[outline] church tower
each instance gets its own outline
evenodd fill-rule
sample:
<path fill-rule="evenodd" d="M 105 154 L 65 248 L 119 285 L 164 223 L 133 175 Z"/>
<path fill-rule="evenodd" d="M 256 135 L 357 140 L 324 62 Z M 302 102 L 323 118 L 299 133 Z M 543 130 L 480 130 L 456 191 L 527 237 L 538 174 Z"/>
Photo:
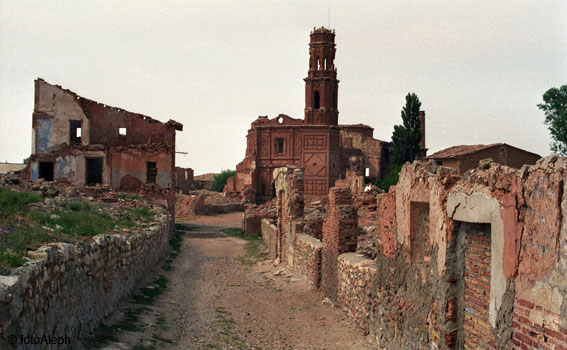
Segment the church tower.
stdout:
<path fill-rule="evenodd" d="M 309 55 L 310 53 L 308 77 L 304 79 L 305 83 L 305 123 L 319 125 L 338 125 L 338 111 L 337 107 L 338 91 L 338 84 L 339 82 L 336 78 L 337 73 L 334 65 L 335 51 L 335 31 L 321 27 L 313 30 L 310 34 Z"/>

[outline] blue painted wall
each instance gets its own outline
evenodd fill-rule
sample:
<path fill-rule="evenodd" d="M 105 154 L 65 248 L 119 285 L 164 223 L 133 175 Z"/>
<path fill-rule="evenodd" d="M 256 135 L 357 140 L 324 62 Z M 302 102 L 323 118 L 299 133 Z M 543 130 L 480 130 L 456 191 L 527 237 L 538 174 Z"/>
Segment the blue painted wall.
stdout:
<path fill-rule="evenodd" d="M 37 152 L 51 152 L 51 146 L 49 141 L 49 137 L 51 132 L 52 124 L 53 120 L 49 118 L 37 118 L 36 135 L 36 148 Z"/>

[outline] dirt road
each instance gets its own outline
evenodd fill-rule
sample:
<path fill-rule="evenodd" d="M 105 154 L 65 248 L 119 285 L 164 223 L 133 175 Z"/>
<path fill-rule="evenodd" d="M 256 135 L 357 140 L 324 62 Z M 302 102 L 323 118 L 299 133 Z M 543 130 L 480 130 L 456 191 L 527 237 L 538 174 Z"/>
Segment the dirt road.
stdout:
<path fill-rule="evenodd" d="M 257 242 L 249 242 L 221 233 L 223 229 L 240 226 L 241 212 L 215 216 L 205 216 L 185 221 L 189 230 L 181 236 L 179 254 L 163 268 L 157 268 L 147 280 L 151 282 L 142 294 L 156 297 L 140 304 L 140 297 L 124 306 L 121 311 L 105 322 L 108 326 L 103 328 L 97 339 L 91 339 L 90 344 L 97 348 L 110 349 L 315 349 L 339 350 L 354 349 L 359 350 L 376 349 L 341 311 L 322 302 L 321 294 L 309 290 L 306 284 L 294 275 L 266 260 Z M 102 345 L 102 340 L 115 339 Z"/>

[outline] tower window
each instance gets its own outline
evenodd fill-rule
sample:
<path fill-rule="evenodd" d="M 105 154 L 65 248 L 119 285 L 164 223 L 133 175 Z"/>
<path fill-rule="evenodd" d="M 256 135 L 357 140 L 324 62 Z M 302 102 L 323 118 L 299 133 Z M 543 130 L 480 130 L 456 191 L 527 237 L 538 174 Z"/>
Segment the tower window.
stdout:
<path fill-rule="evenodd" d="M 276 138 L 276 154 L 280 154 L 284 153 L 284 139 L 282 138 Z"/>
<path fill-rule="evenodd" d="M 316 90 L 314 94 L 314 109 L 319 109 L 320 107 L 320 96 L 319 91 Z"/>

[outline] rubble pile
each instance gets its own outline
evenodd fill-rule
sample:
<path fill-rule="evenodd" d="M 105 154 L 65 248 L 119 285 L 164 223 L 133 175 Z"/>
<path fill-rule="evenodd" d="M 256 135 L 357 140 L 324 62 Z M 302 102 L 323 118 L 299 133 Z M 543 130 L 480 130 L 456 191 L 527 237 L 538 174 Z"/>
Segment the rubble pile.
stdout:
<path fill-rule="evenodd" d="M 243 223 L 243 229 L 245 234 L 255 234 L 261 231 L 262 219 L 266 218 L 274 222 L 276 221 L 277 217 L 277 199 L 275 198 L 270 201 L 264 204 L 259 205 L 253 204 L 248 204 L 244 210 Z"/>
<path fill-rule="evenodd" d="M 222 193 L 205 190 L 196 190 L 194 191 L 189 191 L 188 195 L 180 194 L 176 195 L 176 217 L 184 218 L 193 217 L 197 215 L 208 215 L 240 211 L 244 211 L 244 205 L 240 199 L 240 198 L 233 196 L 226 196 Z"/>
<path fill-rule="evenodd" d="M 314 201 L 306 204 L 304 211 L 304 225 L 303 232 L 308 235 L 318 239 L 322 240 L 323 223 L 325 215 L 325 207 L 326 197 L 324 200 Z"/>

